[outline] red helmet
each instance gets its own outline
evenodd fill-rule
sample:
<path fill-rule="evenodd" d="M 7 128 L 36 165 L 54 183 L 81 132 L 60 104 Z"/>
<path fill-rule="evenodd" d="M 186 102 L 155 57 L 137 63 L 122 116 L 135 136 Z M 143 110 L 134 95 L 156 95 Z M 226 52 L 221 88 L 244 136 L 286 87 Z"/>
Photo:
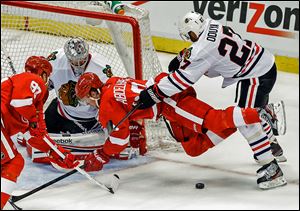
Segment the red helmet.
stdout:
<path fill-rule="evenodd" d="M 41 56 L 30 56 L 26 61 L 25 66 L 25 70 L 26 72 L 30 72 L 36 74 L 40 76 L 45 72 L 47 75 L 47 77 L 49 77 L 52 71 L 52 67 L 51 65 L 47 59 Z"/>
<path fill-rule="evenodd" d="M 102 87 L 103 85 L 99 78 L 96 74 L 89 72 L 88 72 L 81 75 L 75 87 L 76 94 L 78 98 L 82 99 L 87 96 L 92 88 L 98 89 Z"/>

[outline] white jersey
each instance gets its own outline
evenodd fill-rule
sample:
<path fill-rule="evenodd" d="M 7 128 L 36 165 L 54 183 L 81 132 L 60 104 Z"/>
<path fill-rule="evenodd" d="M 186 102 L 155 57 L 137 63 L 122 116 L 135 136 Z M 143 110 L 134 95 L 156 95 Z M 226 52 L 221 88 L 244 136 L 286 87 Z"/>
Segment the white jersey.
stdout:
<path fill-rule="evenodd" d="M 261 76 L 268 72 L 274 64 L 275 60 L 274 56 L 269 52 L 258 44 L 248 40 L 243 40 L 240 35 L 234 32 L 230 27 L 224 26 L 220 23 L 210 19 L 205 20 L 205 28 L 198 40 L 185 50 L 182 56 L 179 69 L 167 77 L 163 78 L 158 84 L 159 89 L 167 96 L 171 96 L 182 91 L 199 80 L 201 76 L 214 77 L 221 76 L 224 78 L 222 86 L 223 88 L 236 82 L 243 79 L 247 79 Z"/>
<path fill-rule="evenodd" d="M 58 112 L 63 116 L 68 119 L 78 121 L 89 121 L 98 117 L 98 109 L 89 105 L 83 105 L 76 97 L 75 90 L 75 86 L 80 76 L 75 76 L 66 56 L 63 49 L 59 49 L 51 54 L 48 59 L 52 66 L 53 71 L 50 77 L 49 87 L 55 89 L 56 94 L 58 97 Z M 105 58 L 98 54 L 94 53 L 89 55 L 91 56 L 87 66 L 85 72 L 92 72 L 98 75 L 98 76 L 104 84 L 112 75 L 111 68 Z M 62 100 L 59 96 L 63 93 L 60 93 L 67 90 L 70 90 L 67 98 Z"/>

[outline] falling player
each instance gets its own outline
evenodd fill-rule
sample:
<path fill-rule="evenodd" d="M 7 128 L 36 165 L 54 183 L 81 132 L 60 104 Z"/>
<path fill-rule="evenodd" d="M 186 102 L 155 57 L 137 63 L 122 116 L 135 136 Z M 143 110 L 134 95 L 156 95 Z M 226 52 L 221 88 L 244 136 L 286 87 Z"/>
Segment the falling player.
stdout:
<path fill-rule="evenodd" d="M 51 161 L 63 168 L 71 168 L 78 164 L 74 160 L 74 156 L 60 147 L 57 148 L 67 156 L 63 161 L 58 154 L 57 155 L 43 139 L 47 134 L 46 127 L 44 119 L 43 106 L 47 92 L 47 86 L 48 78 L 52 70 L 50 63 L 44 57 L 31 56 L 26 61 L 25 68 L 26 72 L 14 75 L 10 77 L 2 79 L 1 84 L 1 209 L 3 209 L 16 185 L 17 179 L 23 170 L 24 164 L 24 160 L 14 144 L 17 140 L 25 138 L 31 145 L 48 154 Z"/>
<path fill-rule="evenodd" d="M 267 50 L 256 43 L 249 40 L 244 40 L 228 26 L 224 26 L 218 22 L 210 19 L 205 20 L 201 14 L 194 12 L 188 12 L 179 23 L 179 30 L 180 34 L 183 39 L 192 41 L 194 43 L 188 49 L 184 49 L 176 58 L 172 60 L 169 66 L 171 71 L 170 74 L 146 90 L 142 91 L 139 97 L 144 106 L 139 107 L 142 109 L 148 108 L 168 97 L 181 92 L 194 84 L 204 75 L 208 77 L 214 77 L 221 76 L 224 78 L 222 88 L 226 87 L 237 82 L 237 90 L 238 106 L 242 108 L 252 107 L 255 108 L 262 108 L 267 107 L 272 112 L 272 106 L 267 106 L 269 98 L 269 94 L 275 84 L 277 72 L 274 56 Z M 276 133 L 278 129 L 271 125 L 277 120 L 274 118 L 263 122 L 263 128 L 268 136 L 268 138 L 261 139 L 261 137 L 255 135 L 260 133 L 261 127 L 259 123 L 247 126 L 239 127 L 239 130 L 246 139 L 254 152 L 254 158 L 265 168 L 258 173 L 263 176 L 271 175 L 275 177 L 277 171 L 272 171 L 273 167 L 276 169 L 278 165 L 273 159 L 272 154 L 280 162 L 286 161 L 281 148 L 273 134 L 272 127 Z"/>
<path fill-rule="evenodd" d="M 105 143 L 103 148 L 96 150 L 85 158 L 85 171 L 94 171 L 101 170 L 104 164 L 109 163 L 109 156 L 120 152 L 127 146 L 129 135 L 128 125 L 130 120 L 145 119 L 156 119 L 162 115 L 169 121 L 172 129 L 172 134 L 182 145 L 187 154 L 191 156 L 198 156 L 221 142 L 236 131 L 236 128 L 261 122 L 257 109 L 251 108 L 229 107 L 225 110 L 217 110 L 205 103 L 197 99 L 194 89 L 191 87 L 184 91 L 169 98 L 165 98 L 164 101 L 145 110 L 137 110 L 114 131 L 112 131 Z M 85 73 L 80 78 L 75 88 L 76 94 L 80 100 L 99 108 L 100 115 L 99 120 L 102 125 L 117 125 L 122 118 L 130 111 L 135 103 L 140 91 L 151 85 L 151 80 L 148 81 L 136 80 L 128 78 L 112 77 L 104 85 L 94 73 Z M 267 154 L 259 159 L 271 159 L 276 171 L 276 177 L 266 178 L 265 175 L 259 177 L 257 182 L 260 188 L 265 189 L 282 185 L 286 183 L 281 170 L 271 154 Z M 256 135 L 262 140 L 267 138 L 262 129 Z M 156 77 L 155 82 L 158 82 L 168 74 L 163 73 Z M 259 173 L 266 168 L 262 167 L 259 171 Z"/>

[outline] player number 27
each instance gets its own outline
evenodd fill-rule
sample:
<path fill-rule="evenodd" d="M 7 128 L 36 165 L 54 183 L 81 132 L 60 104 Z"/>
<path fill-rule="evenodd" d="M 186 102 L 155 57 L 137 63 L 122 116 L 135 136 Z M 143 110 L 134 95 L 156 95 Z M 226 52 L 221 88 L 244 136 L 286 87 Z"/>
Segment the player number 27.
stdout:
<path fill-rule="evenodd" d="M 228 50 L 226 48 L 228 45 L 231 46 L 231 49 L 229 53 L 230 60 L 236 64 L 240 66 L 243 66 L 247 60 L 248 57 L 251 52 L 251 50 L 252 42 L 248 40 L 244 40 L 246 43 L 246 45 L 243 45 L 241 48 L 242 55 L 239 57 L 237 54 L 239 50 L 239 47 L 237 43 L 232 39 L 234 34 L 240 38 L 242 40 L 243 40 L 240 35 L 234 32 L 231 28 L 227 26 L 223 26 L 223 33 L 228 36 L 223 38 L 222 38 L 219 45 L 218 50 L 220 55 L 225 56 L 228 52 Z"/>

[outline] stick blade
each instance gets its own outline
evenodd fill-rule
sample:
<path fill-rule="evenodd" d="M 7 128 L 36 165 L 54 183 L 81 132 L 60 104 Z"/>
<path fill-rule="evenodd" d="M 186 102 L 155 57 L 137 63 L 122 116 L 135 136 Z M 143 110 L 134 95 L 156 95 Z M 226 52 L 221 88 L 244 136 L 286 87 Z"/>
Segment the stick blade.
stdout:
<path fill-rule="evenodd" d="M 120 182 L 120 177 L 116 174 L 114 174 L 111 182 L 111 188 L 110 188 L 113 192 L 114 194 L 116 192 L 119 186 Z"/>

